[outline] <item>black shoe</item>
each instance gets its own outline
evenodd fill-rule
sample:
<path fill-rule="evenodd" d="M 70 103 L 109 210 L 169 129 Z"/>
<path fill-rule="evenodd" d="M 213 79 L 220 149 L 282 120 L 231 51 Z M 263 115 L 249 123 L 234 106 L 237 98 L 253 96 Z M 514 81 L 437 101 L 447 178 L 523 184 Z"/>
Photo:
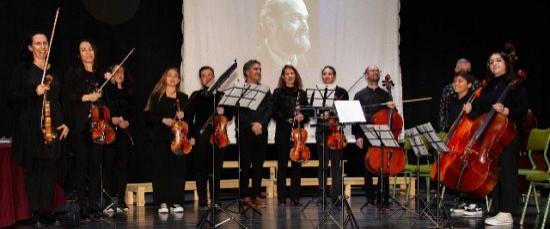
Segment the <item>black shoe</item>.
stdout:
<path fill-rule="evenodd" d="M 53 212 L 51 210 L 40 215 L 40 221 L 43 222 L 48 225 L 52 225 L 57 226 L 61 225 L 61 221 L 59 217 Z"/>
<path fill-rule="evenodd" d="M 301 205 L 299 199 L 295 199 L 293 200 L 292 201 L 295 206 L 300 206 Z"/>
<path fill-rule="evenodd" d="M 102 215 L 102 213 L 96 209 L 94 208 L 89 208 L 87 214 L 88 214 L 88 218 L 93 221 L 96 221 L 101 219 Z"/>
<path fill-rule="evenodd" d="M 279 200 L 279 206 L 285 206 L 286 204 L 286 200 Z"/>

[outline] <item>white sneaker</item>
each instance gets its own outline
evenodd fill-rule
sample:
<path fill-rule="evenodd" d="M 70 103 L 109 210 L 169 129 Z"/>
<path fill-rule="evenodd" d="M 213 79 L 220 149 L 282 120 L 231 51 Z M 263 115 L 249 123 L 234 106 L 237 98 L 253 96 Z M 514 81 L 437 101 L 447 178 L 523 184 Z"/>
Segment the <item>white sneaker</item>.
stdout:
<path fill-rule="evenodd" d="M 169 210 L 166 203 L 161 203 L 159 210 L 158 208 L 158 213 L 169 213 Z"/>
<path fill-rule="evenodd" d="M 496 216 L 488 218 L 485 219 L 485 224 L 498 226 L 503 225 L 512 225 L 513 223 L 513 218 L 511 214 L 512 213 L 509 213 L 499 212 Z"/>
<path fill-rule="evenodd" d="M 106 209 L 102 212 L 107 214 L 114 213 L 114 209 L 111 207 L 110 207 Z"/>
<path fill-rule="evenodd" d="M 170 207 L 170 211 L 174 213 L 180 213 L 184 212 L 184 208 L 180 205 L 178 204 L 174 204 Z"/>
<path fill-rule="evenodd" d="M 482 208 L 480 208 L 475 204 L 471 204 L 466 207 L 465 208 L 463 214 L 464 217 L 481 217 L 483 214 Z"/>

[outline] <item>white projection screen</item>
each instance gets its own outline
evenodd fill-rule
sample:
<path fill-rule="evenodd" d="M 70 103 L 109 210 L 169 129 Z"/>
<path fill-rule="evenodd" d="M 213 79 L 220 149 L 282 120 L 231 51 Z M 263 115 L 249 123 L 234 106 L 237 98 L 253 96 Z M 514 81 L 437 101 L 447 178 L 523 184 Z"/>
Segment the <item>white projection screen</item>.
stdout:
<path fill-rule="evenodd" d="M 183 61 L 181 68 L 183 80 L 183 90 L 188 94 L 200 88 L 198 71 L 201 66 L 208 65 L 214 68 L 216 77 L 222 74 L 236 59 L 238 64 L 237 70 L 221 89 L 230 87 L 233 82 L 244 81 L 242 67 L 245 62 L 251 59 L 256 59 L 262 63 L 262 84 L 270 86 L 272 92 L 276 88 L 278 78 L 281 74 L 281 68 L 286 63 L 295 65 L 303 79 L 304 88 L 312 88 L 321 83 L 321 69 L 326 65 L 332 65 L 337 71 L 336 84 L 348 90 L 361 77 L 360 81 L 349 93 L 352 100 L 356 92 L 366 87 L 366 82 L 362 76 L 366 67 L 373 64 L 378 65 L 381 71 L 381 79 L 388 73 L 395 83 L 392 93 L 395 102 L 402 101 L 401 76 L 399 57 L 399 0 L 234 0 L 184 0 L 183 5 L 183 14 L 182 31 L 184 39 L 181 52 Z M 273 144 L 275 126 L 273 122 L 269 127 L 269 142 Z M 308 142 L 315 142 L 314 131 L 310 128 Z M 234 130 L 231 126 L 229 135 L 234 138 Z M 346 128 L 346 134 L 350 135 L 350 128 Z M 402 106 L 397 107 L 402 114 Z M 353 141 L 353 137 L 347 139 Z"/>

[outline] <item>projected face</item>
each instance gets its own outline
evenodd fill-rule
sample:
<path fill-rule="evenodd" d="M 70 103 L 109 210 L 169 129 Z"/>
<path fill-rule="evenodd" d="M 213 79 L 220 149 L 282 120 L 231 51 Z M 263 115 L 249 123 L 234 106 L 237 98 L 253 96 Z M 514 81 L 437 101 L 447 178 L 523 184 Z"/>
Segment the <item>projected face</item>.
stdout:
<path fill-rule="evenodd" d="M 296 65 L 299 63 L 298 56 L 306 53 L 311 47 L 310 41 L 308 20 L 309 14 L 305 4 L 302 0 L 267 0 L 261 12 L 261 18 L 263 27 L 267 33 L 266 36 L 266 43 L 273 59 L 280 64 L 289 64 Z"/>

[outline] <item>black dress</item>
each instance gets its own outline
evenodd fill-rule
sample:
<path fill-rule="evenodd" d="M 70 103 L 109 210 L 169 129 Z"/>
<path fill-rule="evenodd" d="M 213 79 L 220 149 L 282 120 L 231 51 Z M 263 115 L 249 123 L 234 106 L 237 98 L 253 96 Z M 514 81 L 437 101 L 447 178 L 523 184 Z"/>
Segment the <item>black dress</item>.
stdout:
<path fill-rule="evenodd" d="M 67 186 L 67 192 L 72 192 L 75 188 L 78 192 L 78 197 L 81 213 L 85 213 L 83 209 L 88 209 L 92 216 L 98 213 L 98 199 L 100 192 L 100 164 L 102 159 L 103 145 L 96 144 L 92 141 L 89 115 L 92 102 L 82 102 L 82 96 L 93 92 L 102 80 L 103 70 L 98 70 L 91 72 L 87 71 L 81 66 L 68 69 L 65 75 L 64 82 L 65 95 L 68 96 L 68 102 L 65 113 L 68 115 L 68 120 L 71 130 L 69 136 L 69 140 L 75 155 L 76 164 L 72 167 L 70 172 L 73 176 L 72 183 Z"/>
<path fill-rule="evenodd" d="M 130 123 L 130 126 L 125 129 L 118 127 L 110 122 L 111 126 L 115 128 L 116 138 L 114 142 L 106 146 L 103 155 L 103 181 L 105 190 L 113 196 L 117 196 L 120 204 L 124 203 L 126 189 L 127 177 L 128 161 L 133 143 L 131 132 L 130 130 L 134 123 L 134 116 L 132 111 L 133 99 L 129 86 L 122 88 L 118 88 L 116 84 L 112 84 L 108 83 L 104 89 L 105 102 L 110 111 L 111 121 L 113 117 L 122 118 Z"/>
<path fill-rule="evenodd" d="M 159 99 L 159 94 L 153 95 L 151 102 L 151 107 L 147 114 L 148 121 L 152 126 L 150 134 L 152 154 L 151 160 L 152 164 L 152 181 L 154 193 L 154 199 L 156 204 L 166 203 L 169 206 L 175 204 L 184 205 L 186 173 L 186 156 L 179 156 L 173 153 L 170 146 L 173 139 L 173 135 L 170 127 L 162 123 L 162 118 L 174 118 L 176 114 L 177 108 L 176 103 L 178 98 L 180 104 L 180 108 L 184 109 L 184 105 L 188 100 L 188 96 L 183 93 L 177 93 L 176 98 L 170 98 L 164 95 Z"/>
<path fill-rule="evenodd" d="M 276 121 L 275 144 L 277 148 L 277 159 L 278 163 L 277 176 L 277 185 L 278 199 L 281 204 L 285 202 L 287 197 L 286 190 L 286 178 L 287 176 L 289 156 L 292 144 L 291 141 L 291 134 L 293 130 L 293 124 L 298 125 L 294 122 L 295 108 L 298 100 L 298 104 L 302 106 L 308 103 L 305 91 L 292 88 L 283 87 L 275 89 L 271 101 L 273 109 L 273 117 Z M 301 175 L 301 163 L 295 162 L 291 162 L 291 200 L 297 205 L 300 197 Z M 303 112 L 304 120 L 300 123 L 302 126 L 309 121 L 309 117 L 308 112 Z M 298 97 L 298 93 L 300 93 L 299 98 Z M 308 139 L 302 139 L 305 141 Z"/>
<path fill-rule="evenodd" d="M 24 167 L 25 171 L 27 193 L 29 197 L 29 202 L 31 211 L 36 212 L 43 210 L 51 210 L 51 206 L 55 181 L 55 166 L 60 154 L 62 141 L 57 138 L 50 144 L 45 145 L 41 127 L 41 117 L 43 97 L 36 94 L 36 88 L 41 82 L 43 71 L 32 63 L 21 63 L 15 69 L 9 87 L 9 96 L 10 102 L 14 104 L 16 115 L 14 134 L 12 140 L 12 153 L 14 160 Z M 53 81 L 50 85 L 50 89 L 47 93 L 47 97 L 50 102 L 50 113 L 52 124 L 51 126 L 54 130 L 63 123 L 63 119 L 59 99 L 59 85 L 58 80 L 54 77 Z"/>

